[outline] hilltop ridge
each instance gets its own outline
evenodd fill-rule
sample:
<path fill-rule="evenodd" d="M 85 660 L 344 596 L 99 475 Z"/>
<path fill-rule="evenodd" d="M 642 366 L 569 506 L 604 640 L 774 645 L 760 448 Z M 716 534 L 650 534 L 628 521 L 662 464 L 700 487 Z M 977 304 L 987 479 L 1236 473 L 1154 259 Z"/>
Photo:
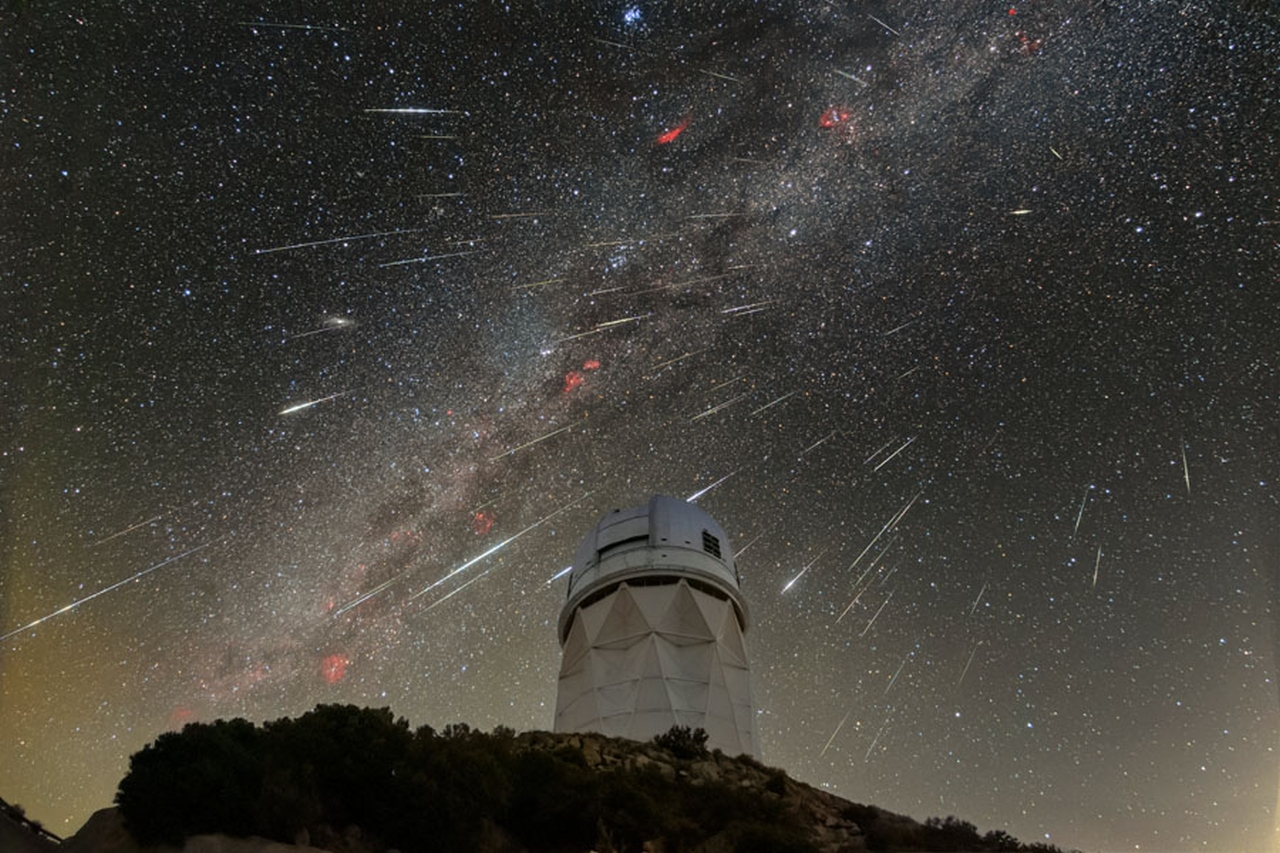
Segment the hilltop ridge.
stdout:
<path fill-rule="evenodd" d="M 970 851 L 974 853 L 1062 853 L 1051 845 L 1025 845 L 1000 830 L 981 834 L 973 824 L 953 817 L 920 822 L 873 806 L 853 803 L 800 782 L 747 756 L 732 757 L 705 748 L 705 732 L 678 727 L 646 743 L 587 733 L 476 731 L 463 724 L 412 731 L 388 710 L 332 705 L 257 727 L 243 720 L 188 725 L 182 732 L 165 734 L 135 755 L 116 796 L 117 808 L 100 810 L 68 841 L 30 850 L 60 849 L 68 853 L 139 853 L 181 850 L 185 853 L 283 853 L 318 850 L 347 853 L 429 850 L 503 853 L 889 853 L 896 851 Z"/>

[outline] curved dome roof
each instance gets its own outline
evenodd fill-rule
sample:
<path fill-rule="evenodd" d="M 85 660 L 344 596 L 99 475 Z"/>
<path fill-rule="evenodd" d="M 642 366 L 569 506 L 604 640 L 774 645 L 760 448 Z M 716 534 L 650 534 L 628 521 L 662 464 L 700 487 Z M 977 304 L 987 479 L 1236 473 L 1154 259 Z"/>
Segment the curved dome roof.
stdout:
<path fill-rule="evenodd" d="M 744 628 L 747 620 L 746 603 L 741 594 L 730 540 L 722 527 L 704 511 L 689 502 L 664 495 L 654 495 L 645 505 L 609 512 L 588 532 L 575 552 L 565 603 L 560 617 L 560 636 L 565 637 L 574 609 L 621 582 L 637 583 L 649 580 L 682 578 L 720 590 L 720 595 L 733 601 Z"/>
<path fill-rule="evenodd" d="M 714 519 L 694 504 L 671 496 L 653 495 L 647 504 L 623 510 L 616 509 L 606 514 L 584 538 L 575 552 L 569 586 L 575 586 L 574 579 L 599 563 L 601 554 L 621 545 L 646 539 L 649 546 L 671 549 L 687 549 L 711 556 L 720 562 L 735 580 L 737 576 L 729 537 Z M 714 541 L 704 538 L 704 533 L 714 537 Z"/>

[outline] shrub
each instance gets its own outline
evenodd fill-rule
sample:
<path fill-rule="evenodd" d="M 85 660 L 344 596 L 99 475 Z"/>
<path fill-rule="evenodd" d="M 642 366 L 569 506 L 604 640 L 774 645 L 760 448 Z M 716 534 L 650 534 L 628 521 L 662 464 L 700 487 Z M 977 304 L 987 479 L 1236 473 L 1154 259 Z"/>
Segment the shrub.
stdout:
<path fill-rule="evenodd" d="M 706 731 L 700 728 L 692 729 L 687 726 L 673 726 L 667 732 L 653 737 L 653 743 L 666 750 L 674 757 L 681 760 L 691 760 L 701 758 L 708 755 L 706 744 L 708 737 Z"/>

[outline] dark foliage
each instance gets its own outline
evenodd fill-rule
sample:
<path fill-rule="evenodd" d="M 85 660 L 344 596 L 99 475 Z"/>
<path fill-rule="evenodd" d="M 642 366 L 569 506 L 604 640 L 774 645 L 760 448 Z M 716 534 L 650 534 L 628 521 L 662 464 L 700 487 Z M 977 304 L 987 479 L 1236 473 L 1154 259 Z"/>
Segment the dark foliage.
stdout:
<path fill-rule="evenodd" d="M 741 853 L 813 853 L 812 828 L 801 824 L 785 805 L 786 775 L 749 760 L 745 764 L 766 774 L 763 789 L 672 774 L 670 766 L 602 770 L 589 767 L 580 749 L 521 749 L 509 728 L 485 734 L 458 723 L 438 733 L 426 726 L 415 731 L 388 711 L 328 704 L 295 719 L 280 719 L 258 728 L 241 719 L 189 725 L 181 732 L 166 734 L 133 756 L 115 798 L 127 828 L 139 842 L 181 844 L 185 837 L 205 833 L 264 837 L 289 843 L 304 835 L 313 847 L 351 849 L 348 839 L 358 833 L 362 849 L 457 851 L 523 849 L 537 853 L 564 853 L 608 846 L 623 853 L 639 852 L 647 841 L 661 839 L 665 849 L 674 853 L 705 845 Z M 1052 845 L 1023 845 L 1003 831 L 979 835 L 975 825 L 954 817 L 932 818 L 924 824 L 869 806 L 849 804 L 843 815 L 859 824 L 870 851 L 990 851 L 994 853 L 1062 853 Z M 676 727 L 654 741 L 679 761 L 708 757 L 705 731 Z"/>
<path fill-rule="evenodd" d="M 695 729 L 685 726 L 674 726 L 666 732 L 654 737 L 653 742 L 670 753 L 673 757 L 683 760 L 692 760 L 705 757 L 709 754 L 706 745 L 708 738 L 707 732 L 701 728 Z"/>
<path fill-rule="evenodd" d="M 960 850 L 976 853 L 1064 853 L 1056 846 L 1038 843 L 1027 845 L 1006 832 L 999 830 L 980 835 L 975 825 L 952 816 L 945 818 L 931 817 L 922 824 L 872 806 L 851 804 L 843 811 L 843 816 L 858 823 L 864 834 L 864 841 L 870 853 L 891 853 L 903 850 L 943 853 Z"/>
<path fill-rule="evenodd" d="M 323 705 L 299 718 L 276 720 L 259 729 L 243 720 L 188 725 L 181 733 L 167 734 L 135 755 L 115 798 L 128 829 L 140 842 L 180 844 L 185 836 L 214 832 L 237 836 L 257 835 L 289 843 L 304 834 L 313 846 L 340 848 L 350 827 L 359 827 L 362 845 L 370 849 L 469 851 L 479 848 L 481 838 L 504 837 L 535 853 L 578 851 L 608 843 L 624 853 L 640 850 L 645 841 L 663 838 L 669 851 L 687 850 L 718 835 L 733 850 L 811 853 L 809 830 L 789 820 L 776 796 L 725 784 L 669 778 L 655 769 L 599 771 L 588 767 L 579 749 L 519 750 L 510 729 L 485 735 L 459 723 L 438 734 L 427 726 L 414 732 L 388 711 Z M 706 756 L 705 732 L 673 729 L 663 746 L 682 759 Z"/>

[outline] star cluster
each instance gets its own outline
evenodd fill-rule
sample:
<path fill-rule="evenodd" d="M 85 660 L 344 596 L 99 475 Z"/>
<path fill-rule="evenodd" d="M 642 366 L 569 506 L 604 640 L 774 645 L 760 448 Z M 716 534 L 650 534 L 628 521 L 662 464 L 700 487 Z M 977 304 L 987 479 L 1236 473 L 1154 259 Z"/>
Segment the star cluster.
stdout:
<path fill-rule="evenodd" d="M 551 727 L 563 567 L 600 514 L 663 493 L 696 500 L 731 534 L 752 616 L 748 638 L 764 759 L 812 785 L 920 818 L 949 814 L 1023 838 L 1095 850 L 1262 851 L 1274 845 L 1280 789 L 1278 638 L 1280 371 L 1276 341 L 1276 18 L 1266 3 L 894 2 L 852 3 L 312 4 L 297 18 L 219 6 L 67 5 L 10 3 L 0 30 L 5 340 L 0 386 L 0 794 L 64 835 L 109 801 L 133 751 L 192 720 L 294 716 L 323 701 L 390 707 L 416 724 Z"/>

